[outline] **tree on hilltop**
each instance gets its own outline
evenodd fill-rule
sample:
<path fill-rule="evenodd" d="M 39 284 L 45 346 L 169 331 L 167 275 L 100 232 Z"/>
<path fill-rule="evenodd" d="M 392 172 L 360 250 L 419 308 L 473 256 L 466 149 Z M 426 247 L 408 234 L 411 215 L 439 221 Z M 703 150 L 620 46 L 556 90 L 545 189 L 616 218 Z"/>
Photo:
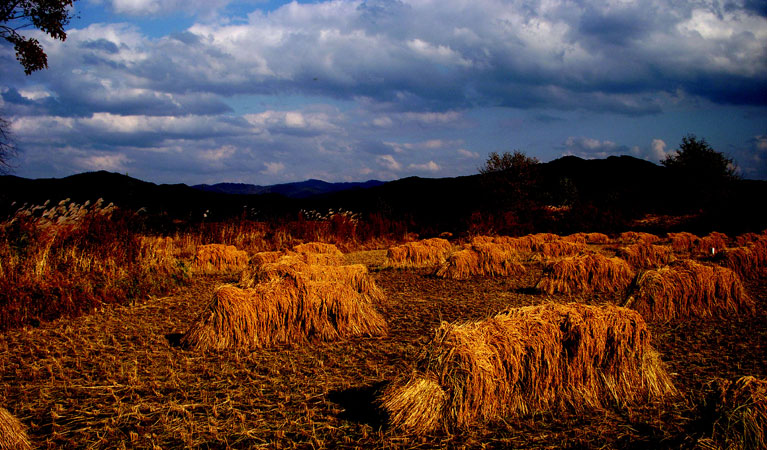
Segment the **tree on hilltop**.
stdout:
<path fill-rule="evenodd" d="M 722 181 L 737 179 L 733 159 L 726 156 L 722 153 L 715 150 L 702 138 L 698 138 L 692 134 L 683 137 L 678 150 L 668 155 L 660 162 L 664 166 L 687 178 L 695 178 L 704 182 L 709 181 Z"/>

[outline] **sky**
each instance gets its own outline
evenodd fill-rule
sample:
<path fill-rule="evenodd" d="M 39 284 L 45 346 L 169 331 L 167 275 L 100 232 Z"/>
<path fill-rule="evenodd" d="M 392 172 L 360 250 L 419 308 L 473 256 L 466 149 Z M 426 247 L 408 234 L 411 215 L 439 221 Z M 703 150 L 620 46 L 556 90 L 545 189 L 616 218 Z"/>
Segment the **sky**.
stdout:
<path fill-rule="evenodd" d="M 19 151 L 13 162 L 15 175 L 31 178 L 58 177 L 102 169 L 157 183 L 202 183 L 235 182 L 267 185 L 315 178 L 331 182 L 398 179 L 410 176 L 448 177 L 475 174 L 490 153 L 518 150 L 545 162 L 567 155 L 595 158 L 626 154 L 658 163 L 692 133 L 735 160 L 742 177 L 767 180 L 767 4 L 762 0 L 643 0 L 347 0 L 286 2 L 273 0 L 76 0 L 66 42 L 55 41 L 34 29 L 24 33 L 39 40 L 48 55 L 49 69 L 25 75 L 9 43 L 0 43 L 0 115 L 8 120 Z"/>

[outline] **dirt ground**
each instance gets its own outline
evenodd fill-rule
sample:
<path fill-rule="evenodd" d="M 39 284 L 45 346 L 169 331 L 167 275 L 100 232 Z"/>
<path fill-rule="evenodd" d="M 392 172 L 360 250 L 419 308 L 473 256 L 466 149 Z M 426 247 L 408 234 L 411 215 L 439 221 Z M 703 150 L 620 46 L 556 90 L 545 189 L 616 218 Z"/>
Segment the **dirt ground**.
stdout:
<path fill-rule="evenodd" d="M 0 339 L 0 403 L 27 426 L 32 442 L 41 448 L 578 448 L 693 448 L 706 431 L 697 424 L 695 407 L 705 383 L 716 377 L 737 377 L 745 374 L 767 379 L 767 298 L 764 278 L 748 282 L 748 289 L 757 304 L 755 316 L 681 320 L 664 324 L 652 324 L 653 344 L 660 352 L 683 395 L 668 402 L 578 416 L 557 413 L 508 422 L 501 421 L 451 435 L 438 434 L 410 439 L 386 428 L 386 418 L 376 406 L 377 393 L 392 379 L 411 370 L 411 363 L 441 321 L 462 321 L 485 318 L 505 309 L 549 301 L 569 301 L 575 299 L 543 295 L 533 289 L 542 272 L 533 263 L 525 275 L 517 278 L 452 281 L 433 278 L 427 270 L 381 269 L 385 250 L 347 254 L 348 262 L 365 263 L 388 298 L 379 308 L 391 326 L 389 336 L 261 350 L 250 353 L 229 352 L 201 354 L 175 346 L 179 337 L 206 306 L 217 284 L 234 280 L 225 276 L 198 276 L 191 285 L 170 296 L 150 299 L 130 306 L 109 308 L 75 319 L 64 319 L 35 328 L 5 332 Z"/>

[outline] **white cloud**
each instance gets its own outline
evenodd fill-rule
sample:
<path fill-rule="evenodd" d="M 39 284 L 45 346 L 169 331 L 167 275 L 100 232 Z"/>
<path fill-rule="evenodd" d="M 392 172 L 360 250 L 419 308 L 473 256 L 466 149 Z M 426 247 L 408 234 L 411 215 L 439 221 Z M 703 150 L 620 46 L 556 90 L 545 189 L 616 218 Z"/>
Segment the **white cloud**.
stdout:
<path fill-rule="evenodd" d="M 481 157 L 478 153 L 465 149 L 462 148 L 457 150 L 457 153 L 463 157 L 467 158 L 476 159 Z"/>
<path fill-rule="evenodd" d="M 285 164 L 280 162 L 263 162 L 266 169 L 261 172 L 268 175 L 277 175 L 281 173 L 285 170 Z"/>
<path fill-rule="evenodd" d="M 394 171 L 399 171 L 402 169 L 402 165 L 398 162 L 396 160 L 393 155 L 380 155 L 376 157 L 376 162 L 380 165 L 389 170 Z"/>
<path fill-rule="evenodd" d="M 128 165 L 131 161 L 125 154 L 93 154 L 75 158 L 75 162 L 77 165 L 85 170 L 97 171 L 98 170 L 103 170 L 115 172 L 126 172 Z"/>
<path fill-rule="evenodd" d="M 652 162 L 658 162 L 666 158 L 667 153 L 666 150 L 667 144 L 663 140 L 659 139 L 653 139 L 650 147 L 651 151 L 649 156 L 655 161 Z"/>
<path fill-rule="evenodd" d="M 441 170 L 439 165 L 433 161 L 428 161 L 430 162 L 419 164 L 409 164 L 408 168 L 413 170 L 431 172 L 437 172 Z"/>

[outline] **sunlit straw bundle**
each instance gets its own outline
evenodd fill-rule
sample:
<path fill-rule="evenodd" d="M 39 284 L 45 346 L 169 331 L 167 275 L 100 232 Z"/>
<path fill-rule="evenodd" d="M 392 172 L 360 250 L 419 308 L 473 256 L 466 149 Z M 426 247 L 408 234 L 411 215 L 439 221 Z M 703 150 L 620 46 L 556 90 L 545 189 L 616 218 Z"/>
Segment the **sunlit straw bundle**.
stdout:
<path fill-rule="evenodd" d="M 703 419 L 711 429 L 711 438 L 707 438 L 698 443 L 702 447 L 728 449 L 767 449 L 767 381 L 750 376 L 745 376 L 735 380 L 717 379 L 707 385 L 707 395 L 703 407 Z"/>
<path fill-rule="evenodd" d="M 527 269 L 519 262 L 519 251 L 514 243 L 495 243 L 491 241 L 474 241 L 470 246 L 454 253 L 436 270 L 435 275 L 442 278 L 461 280 L 484 276 L 495 277 L 520 275 Z"/>
<path fill-rule="evenodd" d="M 618 241 L 625 244 L 646 243 L 655 243 L 661 240 L 660 237 L 650 233 L 643 232 L 627 231 L 629 232 L 624 232 L 619 235 Z"/>
<path fill-rule="evenodd" d="M 671 247 L 646 243 L 639 243 L 621 247 L 617 251 L 617 256 L 627 261 L 633 268 L 640 269 L 657 268 L 669 264 L 674 258 L 674 253 Z"/>
<path fill-rule="evenodd" d="M 672 248 L 676 252 L 683 253 L 692 251 L 695 247 L 699 239 L 698 236 L 688 232 L 681 232 L 677 233 L 668 233 L 668 237 L 671 243 Z"/>
<path fill-rule="evenodd" d="M 627 262 L 619 258 L 611 258 L 596 253 L 565 258 L 545 264 L 542 278 L 536 287 L 549 294 L 563 293 L 567 294 L 585 292 L 620 292 L 628 288 L 635 276 L 634 272 Z"/>
<path fill-rule="evenodd" d="M 407 433 L 424 434 L 439 429 L 465 428 L 474 424 L 505 418 L 515 418 L 552 410 L 565 409 L 577 412 L 589 409 L 630 405 L 675 393 L 675 389 L 656 352 L 649 346 L 650 334 L 643 319 L 635 311 L 612 306 L 599 307 L 580 304 L 547 304 L 509 310 L 486 320 L 459 325 L 443 323 L 423 351 L 412 374 L 392 383 L 380 398 L 383 408 L 388 412 L 391 425 Z"/>
<path fill-rule="evenodd" d="M 233 349 L 246 351 L 281 344 L 295 344 L 313 340 L 331 340 L 355 336 L 372 336 L 386 334 L 386 322 L 367 299 L 347 285 L 331 281 L 309 281 L 299 286 L 294 280 L 286 278 L 260 283 L 248 290 L 229 285 L 220 286 L 215 292 L 211 303 L 192 325 L 182 338 L 182 343 L 185 347 L 201 351 Z"/>
<path fill-rule="evenodd" d="M 26 450 L 32 448 L 27 435 L 25 428 L 21 422 L 8 411 L 4 408 L 0 407 L 0 450 Z"/>
<path fill-rule="evenodd" d="M 586 244 L 606 244 L 610 242 L 610 238 L 606 234 L 600 233 L 575 233 L 562 238 L 566 241 L 579 243 Z"/>
<path fill-rule="evenodd" d="M 192 265 L 193 269 L 203 272 L 234 271 L 244 269 L 248 263 L 248 256 L 247 252 L 239 250 L 234 246 L 222 244 L 209 244 L 207 245 L 201 245 L 197 248 L 197 252 Z"/>
<path fill-rule="evenodd" d="M 293 247 L 293 252 L 299 254 L 306 263 L 311 264 L 334 265 L 338 265 L 343 264 L 343 254 L 335 245 L 331 244 L 315 242 L 310 242 L 312 243 L 300 244 Z"/>
<path fill-rule="evenodd" d="M 400 268 L 425 268 L 436 267 L 445 262 L 448 257 L 453 251 L 453 245 L 445 239 L 439 238 L 433 238 L 408 243 L 388 248 L 386 261 L 384 265 L 387 267 Z"/>
<path fill-rule="evenodd" d="M 763 238 L 751 242 L 742 247 L 724 249 L 718 256 L 722 264 L 744 277 L 751 277 L 756 276 L 764 272 L 767 267 L 767 238 Z"/>
<path fill-rule="evenodd" d="M 737 274 L 728 268 L 706 265 L 690 260 L 682 260 L 674 263 L 670 266 L 644 272 L 638 277 L 636 284 L 625 305 L 639 311 L 646 320 L 670 320 L 678 317 L 695 316 L 716 316 L 743 311 L 750 311 L 754 305 Z"/>
<path fill-rule="evenodd" d="M 713 256 L 727 247 L 727 242 L 729 238 L 725 234 L 717 232 L 713 232 L 708 235 L 701 238 L 696 242 L 696 250 L 699 255 L 708 256 Z"/>

